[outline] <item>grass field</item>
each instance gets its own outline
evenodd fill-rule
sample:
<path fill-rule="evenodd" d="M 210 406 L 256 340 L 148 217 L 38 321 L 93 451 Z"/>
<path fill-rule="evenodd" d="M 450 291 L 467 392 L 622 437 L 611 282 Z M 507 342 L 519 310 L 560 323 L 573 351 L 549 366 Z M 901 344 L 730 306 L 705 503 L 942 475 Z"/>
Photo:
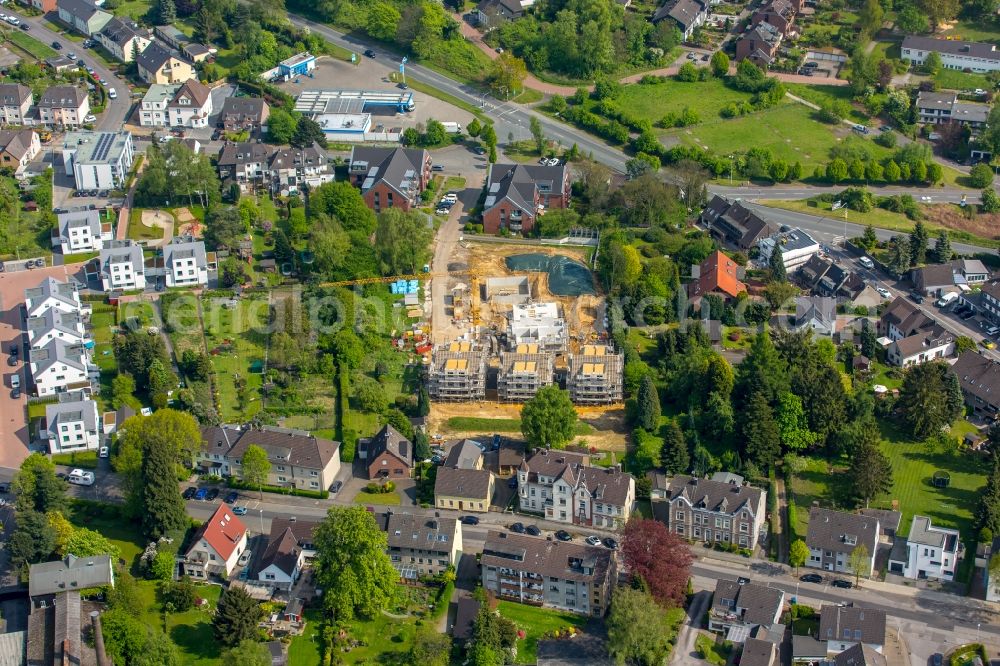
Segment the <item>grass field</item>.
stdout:
<path fill-rule="evenodd" d="M 501 615 L 515 622 L 526 634 L 523 640 L 518 641 L 517 648 L 518 663 L 527 664 L 532 664 L 536 662 L 536 654 L 538 641 L 546 634 L 558 629 L 563 630 L 571 627 L 581 630 L 587 624 L 587 618 L 576 614 L 540 608 L 523 604 L 505 601 L 498 601 L 498 609 Z"/>
<path fill-rule="evenodd" d="M 262 374 L 249 372 L 254 361 L 263 361 L 265 355 L 262 334 L 253 329 L 267 325 L 267 302 L 265 298 L 248 297 L 239 301 L 234 308 L 225 307 L 227 299 L 209 298 L 202 301 L 205 323 L 205 338 L 214 370 L 223 419 L 235 419 L 239 422 L 248 420 L 261 409 L 260 388 L 262 384 Z M 245 389 L 241 393 L 236 386 L 241 382 L 245 382 Z"/>
<path fill-rule="evenodd" d="M 135 240 L 160 240 L 166 237 L 169 232 L 159 227 L 149 227 L 142 223 L 141 217 L 142 209 L 132 209 L 129 216 L 129 222 L 127 232 L 127 238 Z"/>
<path fill-rule="evenodd" d="M 712 79 L 702 82 L 683 82 L 672 80 L 668 82 L 648 85 L 626 85 L 617 100 L 619 107 L 654 123 L 670 112 L 679 112 L 688 107 L 697 111 L 703 122 L 709 122 L 719 119 L 718 110 L 732 102 L 740 102 L 750 98 L 750 94 L 735 90 L 727 86 L 719 79 Z"/>
<path fill-rule="evenodd" d="M 304 611 L 306 626 L 302 635 L 293 637 L 288 648 L 288 654 L 289 666 L 313 666 L 322 662 L 320 651 L 319 637 L 323 615 L 321 611 L 310 607 Z"/>
<path fill-rule="evenodd" d="M 992 24 L 987 21 L 974 21 L 966 19 L 957 19 L 948 30 L 943 31 L 942 35 L 952 38 L 966 41 L 989 42 L 1000 44 L 1000 30 L 998 30 L 996 24 Z"/>
<path fill-rule="evenodd" d="M 48 45 L 43 43 L 27 34 L 19 29 L 4 30 L 6 39 L 19 48 L 35 58 L 42 60 L 56 56 L 57 52 Z"/>
<path fill-rule="evenodd" d="M 984 75 L 943 68 L 933 77 L 939 88 L 954 90 L 972 90 L 978 88 L 992 91 L 994 84 Z"/>
<path fill-rule="evenodd" d="M 354 497 L 354 504 L 394 505 L 398 505 L 402 502 L 398 492 L 384 493 L 370 493 L 366 490 L 362 490 Z"/>
<path fill-rule="evenodd" d="M 522 431 L 520 419 L 498 419 L 474 417 L 452 417 L 447 420 L 447 427 L 453 430 L 465 432 L 473 431 L 505 433 Z M 578 422 L 574 431 L 576 435 L 581 436 L 594 433 L 594 428 L 586 423 Z"/>

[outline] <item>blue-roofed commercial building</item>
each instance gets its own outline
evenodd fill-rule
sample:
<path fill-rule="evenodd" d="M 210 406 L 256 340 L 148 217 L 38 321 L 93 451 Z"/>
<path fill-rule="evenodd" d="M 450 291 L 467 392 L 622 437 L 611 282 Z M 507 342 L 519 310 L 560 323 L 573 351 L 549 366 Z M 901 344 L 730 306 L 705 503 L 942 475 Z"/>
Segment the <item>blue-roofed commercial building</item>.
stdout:
<path fill-rule="evenodd" d="M 298 76 L 307 75 L 316 68 L 316 57 L 307 51 L 296 54 L 280 62 L 278 66 L 278 75 L 281 80 L 289 80 Z"/>
<path fill-rule="evenodd" d="M 62 155 L 65 172 L 73 177 L 76 190 L 109 190 L 123 187 L 134 159 L 134 150 L 131 133 L 127 131 L 109 132 L 78 131 L 66 133 L 63 143 Z"/>

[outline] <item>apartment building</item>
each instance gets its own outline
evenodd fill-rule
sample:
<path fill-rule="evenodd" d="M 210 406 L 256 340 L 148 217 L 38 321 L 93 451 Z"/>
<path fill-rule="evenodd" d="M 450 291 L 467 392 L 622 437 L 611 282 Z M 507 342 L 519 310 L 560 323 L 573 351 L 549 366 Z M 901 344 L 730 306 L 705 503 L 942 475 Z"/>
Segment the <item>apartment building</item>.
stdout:
<path fill-rule="evenodd" d="M 248 529 L 227 504 L 221 503 L 209 519 L 205 521 L 192 538 L 191 544 L 184 555 L 183 568 L 185 575 L 198 579 L 204 579 L 213 576 L 229 577 L 235 567 L 241 554 L 247 549 Z"/>
<path fill-rule="evenodd" d="M 134 159 L 134 148 L 131 135 L 129 131 L 107 132 L 76 131 L 65 134 L 62 149 L 62 156 L 65 173 L 72 174 L 76 189 L 85 190 L 110 190 L 124 187 Z"/>
<path fill-rule="evenodd" d="M 103 436 L 101 423 L 98 417 L 97 403 L 82 391 L 73 391 L 60 394 L 58 402 L 46 405 L 45 429 L 40 430 L 42 437 L 48 440 L 49 453 L 53 454 L 84 450 L 95 450 L 100 446 Z"/>
<path fill-rule="evenodd" d="M 952 371 L 958 376 L 961 389 L 966 405 L 972 409 L 975 415 L 981 418 L 992 419 L 1000 412 L 1000 364 L 986 357 L 975 351 L 966 351 L 960 355 L 952 367 Z"/>
<path fill-rule="evenodd" d="M 145 261 L 141 247 L 131 240 L 112 240 L 107 242 L 100 252 L 99 259 L 99 270 L 103 290 L 107 292 L 114 290 L 141 290 L 146 288 L 146 282 Z"/>
<path fill-rule="evenodd" d="M 38 396 L 49 396 L 68 390 L 82 388 L 92 389 L 92 380 L 96 381 L 101 371 L 92 363 L 90 350 L 84 345 L 71 343 L 58 339 L 52 339 L 44 346 L 32 351 L 30 362 L 31 375 Z"/>
<path fill-rule="evenodd" d="M 445 572 L 449 566 L 457 568 L 463 550 L 462 529 L 461 522 L 454 518 L 423 516 L 389 510 L 386 514 L 376 514 L 376 520 L 387 535 L 388 546 L 387 551 L 393 566 L 404 580 L 415 580 L 421 577 L 438 575 Z"/>
<path fill-rule="evenodd" d="M 297 192 L 304 186 L 312 188 L 333 180 L 334 172 L 327 160 L 324 151 L 316 144 L 299 149 L 275 148 L 257 143 L 227 143 L 220 154 L 218 165 L 221 180 L 231 179 L 245 191 L 257 186 L 273 192 L 286 194 Z"/>
<path fill-rule="evenodd" d="M 763 238 L 769 237 L 779 232 L 779 226 L 762 218 L 756 213 L 747 208 L 738 200 L 731 202 L 723 197 L 715 195 L 706 206 L 699 218 L 700 222 L 708 228 L 711 235 L 721 242 L 737 249 L 747 251 Z"/>
<path fill-rule="evenodd" d="M 432 161 L 429 153 L 422 149 L 394 148 L 381 148 L 357 146 L 352 148 L 349 165 L 349 176 L 351 183 L 360 189 L 367 205 L 377 213 L 384 209 L 395 207 L 407 211 L 418 205 L 420 196 L 430 182 Z"/>
<path fill-rule="evenodd" d="M 433 351 L 432 360 L 428 368 L 428 392 L 433 399 L 441 401 L 472 401 L 483 400 L 485 396 L 486 372 L 486 354 L 473 343 L 466 341 L 458 341 L 439 346 Z"/>
<path fill-rule="evenodd" d="M 886 613 L 882 610 L 858 606 L 854 604 L 844 605 L 825 605 L 821 608 L 818 640 L 825 642 L 827 647 L 827 656 L 832 657 L 861 644 L 881 654 L 885 643 L 886 633 Z"/>
<path fill-rule="evenodd" d="M 41 94 L 36 105 L 39 115 L 39 122 L 44 125 L 73 128 L 82 125 L 85 119 L 90 113 L 91 109 L 87 92 L 75 86 L 61 85 L 48 87 L 45 92 Z"/>
<path fill-rule="evenodd" d="M 869 562 L 862 574 L 867 577 L 873 572 L 880 530 L 880 524 L 877 516 L 848 513 L 814 506 L 810 510 L 809 524 L 806 543 L 810 550 L 810 554 L 806 561 L 805 566 L 840 573 L 856 573 L 851 569 L 850 558 L 855 549 L 859 547 L 866 549 Z"/>
<path fill-rule="evenodd" d="M 758 241 L 759 255 L 756 263 L 762 266 L 769 266 L 770 258 L 776 247 L 780 247 L 782 253 L 781 257 L 786 271 L 790 273 L 802 266 L 814 255 L 820 252 L 820 245 L 810 234 L 798 228 L 794 228 Z"/>
<path fill-rule="evenodd" d="M 199 128 L 208 126 L 208 119 L 213 109 L 210 89 L 196 79 L 191 79 L 182 83 L 154 84 L 150 86 L 141 103 L 140 125 L 150 127 L 174 127 Z"/>
<path fill-rule="evenodd" d="M 23 125 L 32 104 L 32 90 L 27 86 L 17 83 L 5 83 L 0 85 L 0 124 L 7 125 Z"/>
<path fill-rule="evenodd" d="M 75 284 L 61 282 L 49 277 L 42 280 L 37 287 L 25 289 L 25 302 L 26 316 L 30 318 L 41 314 L 50 309 L 55 309 L 61 312 L 71 313 L 87 312 L 90 307 L 84 307 L 80 299 L 78 290 Z"/>
<path fill-rule="evenodd" d="M 497 234 L 503 229 L 513 232 L 528 234 L 535 228 L 537 217 L 547 209 L 568 207 L 571 193 L 569 169 L 563 164 L 553 166 L 529 164 L 494 164 L 489 167 L 486 186 L 487 195 L 483 207 L 482 217 L 485 233 Z"/>
<path fill-rule="evenodd" d="M 712 543 L 721 542 L 752 550 L 756 547 L 765 520 L 766 492 L 745 484 L 741 476 L 729 475 L 724 479 L 701 479 L 684 475 L 678 475 L 671 478 L 667 484 L 664 501 L 669 504 L 667 524 L 670 530 L 687 539 Z"/>
<path fill-rule="evenodd" d="M 929 579 L 949 581 L 954 580 L 954 574 L 964 550 L 958 530 L 933 525 L 930 517 L 915 515 L 912 520 L 910 531 L 907 537 L 896 536 L 889 558 L 888 571 L 914 580 L 924 580 Z"/>
<path fill-rule="evenodd" d="M 623 402 L 623 382 L 624 354 L 616 353 L 611 346 L 601 345 L 583 345 L 579 353 L 568 355 L 568 370 L 566 385 L 573 403 L 581 405 L 592 405 L 615 404 Z"/>
<path fill-rule="evenodd" d="M 538 343 L 527 343 L 517 345 L 514 351 L 502 351 L 500 355 L 500 368 L 498 376 L 498 395 L 500 400 L 506 402 L 524 402 L 531 399 L 541 387 L 550 385 L 553 381 L 554 359 L 553 353 L 540 352 Z"/>
<path fill-rule="evenodd" d="M 245 428 L 226 456 L 232 476 L 242 476 L 242 458 L 249 446 L 256 445 L 267 452 L 271 467 L 267 481 L 268 485 L 318 491 L 329 489 L 340 469 L 339 443 L 317 437 L 305 431 L 267 426 L 256 428 Z"/>
<path fill-rule="evenodd" d="M 485 541 L 481 562 L 483 588 L 502 599 L 574 612 L 593 617 L 603 617 L 610 604 L 612 590 L 617 580 L 617 561 L 614 551 L 600 546 L 593 547 L 578 543 L 554 540 L 491 530 Z"/>
<path fill-rule="evenodd" d="M 940 325 L 916 306 L 900 295 L 891 303 L 882 314 L 878 326 L 879 333 L 890 339 L 891 343 L 887 351 L 887 359 L 890 364 L 901 367 L 944 358 L 954 352 L 955 336 Z M 946 271 L 951 275 L 951 266 L 945 266 Z"/>
<path fill-rule="evenodd" d="M 68 254 L 99 251 L 106 241 L 110 241 L 113 237 L 113 229 L 111 224 L 102 222 L 101 211 L 84 208 L 80 208 L 56 213 L 58 234 L 52 241 L 61 247 L 63 254 Z"/>
<path fill-rule="evenodd" d="M 269 107 L 265 99 L 252 97 L 227 97 L 224 102 L 220 116 L 220 120 L 226 132 L 239 132 L 243 131 L 258 132 L 266 125 L 269 114 Z"/>
<path fill-rule="evenodd" d="M 99 8 L 93 3 L 88 0 L 56 0 L 56 9 L 59 20 L 77 32 L 88 37 L 94 36 L 109 22 L 114 18 L 112 14 Z"/>
<path fill-rule="evenodd" d="M 970 70 L 977 73 L 986 73 L 1000 70 L 1000 52 L 994 44 L 941 39 L 907 34 L 901 45 L 901 59 L 913 65 L 922 65 L 931 52 L 938 53 L 945 68 L 963 71 Z"/>
<path fill-rule="evenodd" d="M 208 282 L 209 265 L 204 242 L 175 237 L 171 242 L 163 248 L 163 262 L 166 286 L 170 288 L 175 287 L 205 287 Z"/>
<path fill-rule="evenodd" d="M 53 308 L 26 320 L 26 328 L 30 350 L 41 349 L 54 340 L 60 340 L 71 345 L 84 345 L 89 339 L 82 314 L 78 312 L 62 312 Z"/>

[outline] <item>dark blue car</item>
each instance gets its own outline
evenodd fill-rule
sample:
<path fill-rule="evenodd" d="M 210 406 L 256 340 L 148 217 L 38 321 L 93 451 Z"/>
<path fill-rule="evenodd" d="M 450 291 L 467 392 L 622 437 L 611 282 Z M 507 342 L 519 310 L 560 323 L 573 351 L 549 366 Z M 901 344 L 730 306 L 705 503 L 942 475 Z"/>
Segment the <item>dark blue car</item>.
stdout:
<path fill-rule="evenodd" d="M 236 502 L 238 498 L 238 492 L 234 491 L 230 491 L 224 498 L 225 503 L 232 504 Z"/>
<path fill-rule="evenodd" d="M 208 491 L 206 488 L 199 488 L 196 494 L 194 499 L 200 501 L 204 501 L 207 499 Z"/>

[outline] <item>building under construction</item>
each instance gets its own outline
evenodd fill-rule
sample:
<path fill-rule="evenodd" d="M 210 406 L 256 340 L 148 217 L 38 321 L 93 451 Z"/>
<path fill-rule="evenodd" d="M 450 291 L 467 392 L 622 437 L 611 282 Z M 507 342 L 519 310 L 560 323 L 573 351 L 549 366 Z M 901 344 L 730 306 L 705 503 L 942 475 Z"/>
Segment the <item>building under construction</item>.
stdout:
<path fill-rule="evenodd" d="M 434 350 L 428 373 L 428 392 L 433 399 L 441 401 L 472 401 L 484 399 L 486 382 L 486 354 L 473 343 L 466 341 L 458 341 L 439 346 Z"/>
<path fill-rule="evenodd" d="M 509 325 L 509 342 L 513 349 L 522 344 L 535 344 L 545 351 L 562 352 L 566 350 L 568 336 L 566 322 L 560 314 L 559 304 L 554 302 L 528 303 L 513 304 Z"/>
<path fill-rule="evenodd" d="M 501 351 L 500 356 L 500 366 L 497 381 L 498 397 L 502 402 L 522 402 L 533 398 L 539 389 L 553 382 L 554 362 L 554 355 L 540 350 L 538 344 L 518 344 L 514 351 Z"/>
<path fill-rule="evenodd" d="M 584 345 L 578 354 L 569 354 L 568 362 L 567 388 L 573 403 L 583 405 L 598 405 L 618 403 L 623 401 L 623 355 L 614 352 L 613 348 L 603 345 Z"/>

